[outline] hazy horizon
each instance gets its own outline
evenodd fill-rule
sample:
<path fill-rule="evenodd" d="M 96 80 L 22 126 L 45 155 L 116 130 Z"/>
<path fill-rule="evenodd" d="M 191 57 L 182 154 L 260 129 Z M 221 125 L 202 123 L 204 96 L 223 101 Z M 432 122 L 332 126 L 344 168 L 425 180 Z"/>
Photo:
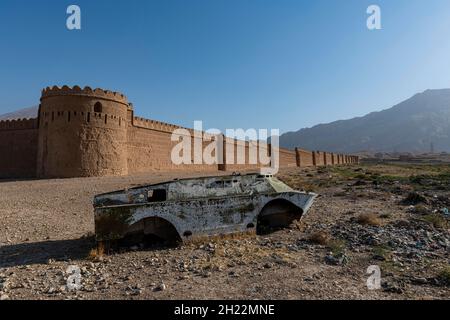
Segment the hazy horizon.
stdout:
<path fill-rule="evenodd" d="M 341 121 L 351 120 L 357 118 L 363 117 L 371 113 L 381 112 L 382 111 L 387 110 L 408 99 L 412 98 L 415 94 L 401 101 L 395 103 L 389 106 L 374 110 L 362 115 L 356 115 L 349 118 L 340 118 L 326 122 L 319 123 L 313 124 L 308 127 L 302 127 L 289 131 L 285 131 L 280 128 L 280 134 L 290 133 L 299 131 L 303 129 L 308 129 L 313 128 L 317 126 L 328 124 Z M 4 113 L 0 114 L 0 120 L 4 116 L 18 112 L 22 111 L 26 111 L 33 108 L 38 108 L 38 104 L 33 106 L 21 108 Z M 420 92 L 415 93 L 417 94 L 422 93 L 429 90 L 433 91 L 446 90 L 450 90 L 450 88 L 438 88 L 434 89 L 429 89 L 423 90 Z M 170 122 L 168 123 L 177 124 L 173 122 L 175 121 Z M 193 122 L 192 125 L 186 127 L 193 127 Z M 140 114 L 134 114 L 140 117 Z M 151 119 L 154 120 L 161 120 L 159 119 Z"/>

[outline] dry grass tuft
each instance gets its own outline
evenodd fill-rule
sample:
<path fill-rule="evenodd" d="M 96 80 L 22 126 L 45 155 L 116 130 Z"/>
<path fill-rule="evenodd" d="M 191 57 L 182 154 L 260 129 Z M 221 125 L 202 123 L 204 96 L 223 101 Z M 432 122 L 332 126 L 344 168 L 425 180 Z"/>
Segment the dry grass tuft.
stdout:
<path fill-rule="evenodd" d="M 99 242 L 96 248 L 91 249 L 90 253 L 89 251 L 88 259 L 94 261 L 98 261 L 102 259 L 105 253 L 105 249 L 103 243 L 101 242 Z"/>
<path fill-rule="evenodd" d="M 330 249 L 334 256 L 340 256 L 344 254 L 345 252 L 346 246 L 347 244 L 345 240 L 341 239 L 333 239 L 335 240 L 330 240 L 327 245 L 329 249 Z"/>
<path fill-rule="evenodd" d="M 442 282 L 443 285 L 450 286 L 450 266 L 447 266 L 441 270 L 438 275 L 438 279 Z"/>
<path fill-rule="evenodd" d="M 328 245 L 331 239 L 330 235 L 328 233 L 321 231 L 317 231 L 319 232 L 315 232 L 309 236 L 309 241 L 316 244 L 323 245 Z"/>
<path fill-rule="evenodd" d="M 433 213 L 434 214 L 429 214 L 422 217 L 422 220 L 434 226 L 435 228 L 440 229 L 444 229 L 449 227 L 449 223 L 446 218 L 442 215 Z"/>
<path fill-rule="evenodd" d="M 376 214 L 372 213 L 363 213 L 365 214 L 360 214 L 360 215 L 356 217 L 355 221 L 360 224 L 362 225 L 379 226 L 381 225 L 381 221 L 379 217 Z"/>

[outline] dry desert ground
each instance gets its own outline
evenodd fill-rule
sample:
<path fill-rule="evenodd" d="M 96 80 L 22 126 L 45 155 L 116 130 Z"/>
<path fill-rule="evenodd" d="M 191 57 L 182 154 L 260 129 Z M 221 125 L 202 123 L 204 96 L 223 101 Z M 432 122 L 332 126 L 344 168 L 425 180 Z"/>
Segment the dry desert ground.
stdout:
<path fill-rule="evenodd" d="M 94 247 L 94 221 L 91 201 L 94 195 L 135 185 L 160 182 L 180 176 L 180 174 L 156 172 L 138 176 L 49 180 L 0 181 L 0 299 L 450 299 L 450 270 L 449 263 L 450 242 L 448 209 L 450 209 L 450 165 L 378 164 L 281 170 L 278 177 L 294 188 L 320 193 L 308 215 L 288 228 L 271 234 L 212 240 L 176 247 L 124 248 L 119 252 L 102 256 L 91 254 Z M 81 289 L 74 291 L 67 290 L 67 267 L 77 265 L 81 271 Z M 366 272 L 370 265 L 379 265 L 381 272 L 381 289 L 369 290 L 366 283 L 369 276 Z"/>

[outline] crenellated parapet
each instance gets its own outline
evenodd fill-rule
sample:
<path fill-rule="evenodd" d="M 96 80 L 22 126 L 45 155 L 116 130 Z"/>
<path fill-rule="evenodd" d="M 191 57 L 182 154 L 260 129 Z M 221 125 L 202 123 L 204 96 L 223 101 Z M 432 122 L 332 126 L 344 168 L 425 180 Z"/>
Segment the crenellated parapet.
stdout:
<path fill-rule="evenodd" d="M 172 133 L 178 129 L 186 130 L 190 136 L 194 137 L 195 131 L 194 129 L 171 124 L 159 121 L 148 119 L 140 117 L 133 117 L 133 126 L 137 127 L 166 133 Z M 197 134 L 204 137 L 206 139 L 214 139 L 215 135 L 204 132 L 197 131 Z"/>
<path fill-rule="evenodd" d="M 134 117 L 133 120 L 133 124 L 138 127 L 155 130 L 166 132 L 172 132 L 177 129 L 186 129 L 184 128 L 176 125 L 170 124 L 164 122 L 153 120 L 148 119 L 140 117 Z"/>
<path fill-rule="evenodd" d="M 49 97 L 58 96 L 84 96 L 94 98 L 98 98 L 111 101 L 118 102 L 124 104 L 128 106 L 129 104 L 126 96 L 118 92 L 115 92 L 98 88 L 94 89 L 88 86 L 82 88 L 76 85 L 72 87 L 66 86 L 59 87 L 59 86 L 48 87 L 42 90 L 41 100 Z"/>
<path fill-rule="evenodd" d="M 14 120 L 10 120 L 0 121 L 0 130 L 20 130 L 33 129 L 37 129 L 38 127 L 38 123 L 37 119 L 18 119 Z"/>

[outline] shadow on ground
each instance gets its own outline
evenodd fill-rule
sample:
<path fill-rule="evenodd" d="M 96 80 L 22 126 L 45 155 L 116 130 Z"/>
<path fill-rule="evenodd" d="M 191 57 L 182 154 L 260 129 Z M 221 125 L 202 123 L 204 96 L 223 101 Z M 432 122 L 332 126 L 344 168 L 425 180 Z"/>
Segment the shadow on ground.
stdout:
<path fill-rule="evenodd" d="M 83 259 L 88 257 L 90 250 L 95 246 L 95 241 L 93 237 L 85 237 L 78 239 L 49 241 L 32 243 L 27 243 L 5 246 L 0 247 L 0 268 L 5 268 L 19 266 L 38 264 L 47 264 L 49 259 L 60 261 Z"/>
<path fill-rule="evenodd" d="M 14 178 L 0 177 L 0 184 L 3 183 L 20 182 L 27 182 L 43 180 L 44 179 L 32 178 Z"/>

